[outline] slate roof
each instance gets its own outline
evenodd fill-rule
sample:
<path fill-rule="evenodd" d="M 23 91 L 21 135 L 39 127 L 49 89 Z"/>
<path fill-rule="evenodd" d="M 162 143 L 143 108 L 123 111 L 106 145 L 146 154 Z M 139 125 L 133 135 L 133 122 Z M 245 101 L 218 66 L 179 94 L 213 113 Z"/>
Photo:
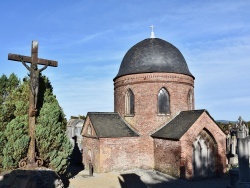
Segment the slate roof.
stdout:
<path fill-rule="evenodd" d="M 87 117 L 89 117 L 92 124 L 97 135 L 97 137 L 102 138 L 107 138 L 126 137 L 134 137 L 139 136 L 136 132 L 132 130 L 132 129 L 123 119 L 119 114 L 120 113 L 108 112 L 89 112 L 87 115 Z"/>
<path fill-rule="evenodd" d="M 118 73 L 114 80 L 119 77 L 126 75 L 142 73 L 167 72 L 165 73 L 176 73 L 188 75 L 194 78 L 194 77 L 190 72 L 188 68 L 187 64 L 182 54 L 175 46 L 168 42 L 164 40 L 157 38 L 148 38 L 138 43 L 129 49 L 125 55 L 123 59 Z"/>
<path fill-rule="evenodd" d="M 213 119 L 206 110 L 193 110 L 191 111 L 184 111 L 180 112 L 177 116 L 164 126 L 160 129 L 151 135 L 152 137 L 157 138 L 161 138 L 173 140 L 179 140 L 188 130 L 195 122 L 201 115 L 203 112 L 207 113 L 214 122 L 215 122 Z"/>

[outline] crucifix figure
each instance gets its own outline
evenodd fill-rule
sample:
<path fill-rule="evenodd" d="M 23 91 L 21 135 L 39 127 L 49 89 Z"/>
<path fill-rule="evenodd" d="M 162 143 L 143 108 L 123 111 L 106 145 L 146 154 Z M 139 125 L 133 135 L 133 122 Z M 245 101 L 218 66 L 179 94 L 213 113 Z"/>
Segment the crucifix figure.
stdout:
<path fill-rule="evenodd" d="M 29 134 L 31 138 L 28 152 L 27 157 L 19 162 L 19 167 L 24 167 L 28 164 L 29 166 L 34 167 L 40 165 L 42 165 L 42 160 L 36 156 L 35 147 L 35 126 L 36 120 L 37 104 L 39 88 L 39 79 L 40 73 L 44 70 L 49 66 L 57 67 L 57 61 L 42 59 L 43 58 L 38 58 L 38 42 L 36 41 L 32 41 L 31 53 L 31 57 L 15 54 L 8 54 L 8 60 L 11 60 L 21 62 L 28 69 L 30 78 L 30 86 L 29 107 Z M 40 69 L 38 69 L 38 65 L 45 65 Z M 30 66 L 27 65 L 27 63 L 30 63 Z"/>
<path fill-rule="evenodd" d="M 48 64 L 44 65 L 44 67 L 40 69 L 38 69 L 37 64 L 31 64 L 30 67 L 21 59 L 22 63 L 27 69 L 30 73 L 30 89 L 33 96 L 33 108 L 31 112 L 30 111 L 30 116 L 34 116 L 36 111 L 37 103 L 38 94 L 39 88 L 39 80 L 40 72 L 41 72 L 47 68 L 50 63 L 49 61 Z"/>

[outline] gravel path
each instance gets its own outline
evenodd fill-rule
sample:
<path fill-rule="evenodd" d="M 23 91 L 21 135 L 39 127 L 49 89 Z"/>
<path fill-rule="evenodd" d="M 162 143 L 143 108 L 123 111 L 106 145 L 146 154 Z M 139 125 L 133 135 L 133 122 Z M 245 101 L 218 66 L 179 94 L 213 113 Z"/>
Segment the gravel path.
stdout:
<path fill-rule="evenodd" d="M 209 179 L 205 180 L 193 181 L 188 181 L 177 179 L 157 171 L 149 170 L 132 170 L 128 171 L 125 171 L 121 173 L 115 172 L 108 173 L 96 174 L 92 177 L 88 177 L 88 171 L 81 171 L 75 176 L 69 180 L 69 188 L 116 188 L 169 188 L 226 188 L 227 185 L 229 185 L 229 177 L 227 176 L 220 178 Z"/>

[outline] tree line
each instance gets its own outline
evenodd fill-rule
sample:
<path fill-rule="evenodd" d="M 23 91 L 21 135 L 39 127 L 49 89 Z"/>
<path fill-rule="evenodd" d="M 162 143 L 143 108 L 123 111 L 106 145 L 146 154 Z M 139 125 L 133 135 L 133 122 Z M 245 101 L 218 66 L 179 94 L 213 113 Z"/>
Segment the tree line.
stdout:
<path fill-rule="evenodd" d="M 216 121 L 217 124 L 224 132 L 229 131 L 230 127 L 231 125 L 231 127 L 235 125 L 237 122 L 235 122 L 237 121 L 233 122 L 228 121 L 230 122 L 224 122 Z M 250 131 L 250 121 L 248 122 L 244 122 L 245 124 L 249 129 Z"/>

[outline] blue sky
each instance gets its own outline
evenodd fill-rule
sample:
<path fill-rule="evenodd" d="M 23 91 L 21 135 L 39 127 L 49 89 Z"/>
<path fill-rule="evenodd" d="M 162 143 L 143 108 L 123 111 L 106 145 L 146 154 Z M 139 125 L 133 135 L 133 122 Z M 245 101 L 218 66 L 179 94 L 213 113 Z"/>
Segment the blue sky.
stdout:
<path fill-rule="evenodd" d="M 43 72 L 49 78 L 54 88 L 54 92 L 68 119 L 72 115 L 86 115 L 88 111 L 113 112 L 113 79 L 118 72 L 120 64 L 124 55 L 132 46 L 150 36 L 150 25 L 154 25 L 155 36 L 173 44 L 181 51 L 185 58 L 191 72 L 195 77 L 195 103 L 196 109 L 207 109 L 215 120 L 225 119 L 235 121 L 241 115 L 244 120 L 250 121 L 250 34 L 250 1 L 244 0 L 219 0 L 196 1 L 176 0 L 132 0 L 111 0 L 99 1 L 95 0 L 53 1 L 10 0 L 1 2 L 0 9 L 0 21 L 1 25 L 0 34 L 0 75 L 4 74 L 8 75 L 14 72 L 21 78 L 27 75 L 27 71 L 21 63 L 7 60 L 8 52 L 30 56 L 31 40 L 39 40 L 39 57 L 58 61 L 60 65 L 56 68 L 50 67 Z"/>

